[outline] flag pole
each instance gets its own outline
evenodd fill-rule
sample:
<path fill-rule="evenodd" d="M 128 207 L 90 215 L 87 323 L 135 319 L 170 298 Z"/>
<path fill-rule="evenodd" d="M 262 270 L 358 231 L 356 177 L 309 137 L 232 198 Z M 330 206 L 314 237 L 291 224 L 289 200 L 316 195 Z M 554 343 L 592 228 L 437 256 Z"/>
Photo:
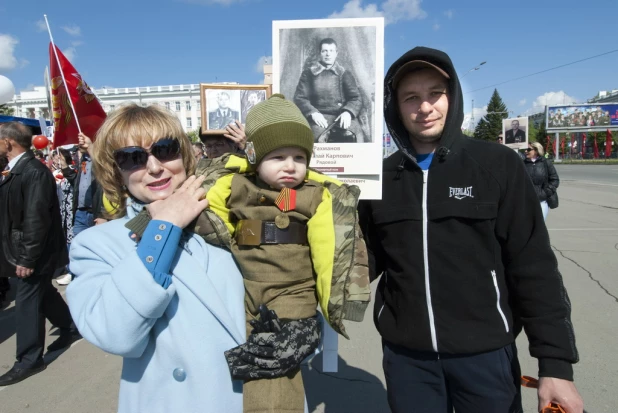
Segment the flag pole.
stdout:
<path fill-rule="evenodd" d="M 52 46 L 54 53 L 65 88 L 72 111 L 75 118 L 76 123 L 79 133 L 81 133 L 81 128 L 79 122 L 70 93 L 68 89 L 67 83 L 63 71 L 62 66 L 60 63 L 56 48 L 51 31 L 46 14 L 44 14 L 44 18 L 46 23 Z"/>

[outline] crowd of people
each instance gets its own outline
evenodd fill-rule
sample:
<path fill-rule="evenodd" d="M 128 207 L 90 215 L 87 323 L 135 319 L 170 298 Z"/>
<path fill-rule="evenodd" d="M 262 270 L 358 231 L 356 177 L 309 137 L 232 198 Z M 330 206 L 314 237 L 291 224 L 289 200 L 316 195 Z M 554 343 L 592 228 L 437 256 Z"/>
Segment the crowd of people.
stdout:
<path fill-rule="evenodd" d="M 583 402 L 573 382 L 573 364 L 578 361 L 569 300 L 550 244 L 542 206 L 558 185 L 538 146 L 531 145 L 525 164 L 510 148 L 468 138 L 461 133 L 463 98 L 459 80 L 450 58 L 441 51 L 417 46 L 392 64 L 384 80 L 386 125 L 399 150 L 384 161 L 382 200 L 359 201 L 360 189 L 309 169 L 315 135 L 301 108 L 278 93 L 252 107 L 244 124 L 228 124 L 225 135 L 202 134 L 202 144 L 192 145 L 176 117 L 161 107 L 126 104 L 109 114 L 93 141 L 80 134 L 78 148 L 80 160 L 70 164 L 71 152 L 59 151 L 53 155 L 58 173 L 54 173 L 30 151 L 31 132 L 17 122 L 0 126 L 0 155 L 9 157 L 0 186 L 0 275 L 14 277 L 16 291 L 17 349 L 15 366 L 0 378 L 0 385 L 11 385 L 43 370 L 44 318 L 62 331 L 50 351 L 65 348 L 80 335 L 102 350 L 123 357 L 118 412 L 216 411 L 241 412 L 304 412 L 306 407 L 300 364 L 319 347 L 321 331 L 318 313 L 337 332 L 348 337 L 342 320 L 362 321 L 370 299 L 370 282 L 379 279 L 373 318 L 382 340 L 388 402 L 392 412 L 521 412 L 520 373 L 515 337 L 524 329 L 529 339 L 531 355 L 539 360 L 539 408 L 558 402 L 568 413 L 583 413 Z M 69 263 L 70 282 L 67 288 L 67 306 L 50 280 Z"/>

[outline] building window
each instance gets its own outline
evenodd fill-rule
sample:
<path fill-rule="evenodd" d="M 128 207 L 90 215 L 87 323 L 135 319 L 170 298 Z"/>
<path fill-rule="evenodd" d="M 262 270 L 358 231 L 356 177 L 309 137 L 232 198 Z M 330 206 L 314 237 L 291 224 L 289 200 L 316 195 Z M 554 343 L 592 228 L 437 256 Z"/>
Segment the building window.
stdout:
<path fill-rule="evenodd" d="M 191 129 L 192 127 L 192 119 L 190 118 L 186 118 L 186 125 L 187 129 Z"/>
<path fill-rule="evenodd" d="M 170 102 L 165 102 L 165 108 L 168 110 L 170 110 Z"/>
<path fill-rule="evenodd" d="M 196 103 L 197 107 L 198 112 L 200 109 L 201 111 L 201 101 L 198 100 Z"/>
<path fill-rule="evenodd" d="M 200 127 L 202 126 L 201 119 L 201 117 L 197 117 L 197 126 Z"/>
<path fill-rule="evenodd" d="M 175 109 L 176 111 L 180 111 L 181 109 L 181 102 L 177 101 L 175 103 Z"/>
<path fill-rule="evenodd" d="M 191 102 L 189 101 L 187 101 L 185 102 L 186 106 L 186 110 L 189 111 L 191 110 Z"/>

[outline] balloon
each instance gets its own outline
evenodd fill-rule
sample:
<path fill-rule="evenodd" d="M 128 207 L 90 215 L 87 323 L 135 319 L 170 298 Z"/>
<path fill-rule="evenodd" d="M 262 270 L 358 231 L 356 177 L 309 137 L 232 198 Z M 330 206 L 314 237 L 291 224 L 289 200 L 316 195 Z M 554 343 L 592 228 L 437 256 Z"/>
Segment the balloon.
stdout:
<path fill-rule="evenodd" d="M 15 93 L 15 89 L 13 83 L 9 79 L 4 76 L 0 75 L 0 105 L 10 102 L 13 98 Z"/>
<path fill-rule="evenodd" d="M 48 138 L 46 136 L 42 135 L 38 135 L 33 138 L 32 143 L 35 148 L 40 150 L 46 148 L 49 142 Z"/>

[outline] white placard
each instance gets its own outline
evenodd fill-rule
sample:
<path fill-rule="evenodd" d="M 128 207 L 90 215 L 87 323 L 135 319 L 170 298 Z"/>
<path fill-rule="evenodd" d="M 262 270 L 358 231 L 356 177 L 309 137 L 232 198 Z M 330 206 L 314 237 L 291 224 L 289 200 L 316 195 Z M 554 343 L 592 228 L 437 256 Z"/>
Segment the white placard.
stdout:
<path fill-rule="evenodd" d="M 273 92 L 283 94 L 300 108 L 312 128 L 316 142 L 310 166 L 324 173 L 336 175 L 378 175 L 382 173 L 383 82 L 384 76 L 384 18 L 365 18 L 361 19 L 335 19 L 280 21 L 273 21 Z"/>

